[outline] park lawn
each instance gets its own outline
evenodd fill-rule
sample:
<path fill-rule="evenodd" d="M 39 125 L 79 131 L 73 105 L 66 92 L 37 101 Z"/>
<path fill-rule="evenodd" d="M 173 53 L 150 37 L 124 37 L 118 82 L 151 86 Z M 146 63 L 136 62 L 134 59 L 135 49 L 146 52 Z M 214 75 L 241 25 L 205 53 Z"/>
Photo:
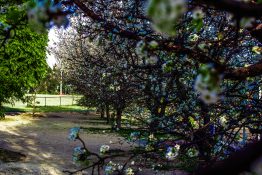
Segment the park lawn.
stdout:
<path fill-rule="evenodd" d="M 77 106 L 78 104 L 78 100 L 82 98 L 82 96 L 80 95 L 60 95 L 42 94 L 36 94 L 35 105 L 36 106 Z M 21 100 L 15 100 L 17 101 L 12 101 L 12 103 L 5 103 L 3 104 L 4 106 L 20 108 L 24 108 L 29 105 L 33 105 L 29 103 Z M 32 97 L 32 94 L 26 94 L 25 97 L 25 99 Z"/>
<path fill-rule="evenodd" d="M 93 111 L 96 109 L 92 108 L 86 108 L 81 106 L 77 106 L 73 105 L 75 106 L 39 106 L 35 107 L 35 112 L 86 112 Z M 20 107 L 4 106 L 5 113 L 6 112 L 31 112 L 33 111 L 33 107 Z"/>

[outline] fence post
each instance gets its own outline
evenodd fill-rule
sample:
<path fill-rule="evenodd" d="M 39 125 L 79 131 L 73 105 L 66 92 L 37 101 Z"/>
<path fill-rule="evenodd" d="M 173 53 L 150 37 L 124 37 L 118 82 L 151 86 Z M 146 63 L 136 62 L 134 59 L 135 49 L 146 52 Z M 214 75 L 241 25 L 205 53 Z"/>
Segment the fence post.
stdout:
<path fill-rule="evenodd" d="M 46 96 L 45 98 L 45 108 L 46 106 Z"/>
<path fill-rule="evenodd" d="M 61 95 L 60 97 L 60 107 L 61 105 Z"/>

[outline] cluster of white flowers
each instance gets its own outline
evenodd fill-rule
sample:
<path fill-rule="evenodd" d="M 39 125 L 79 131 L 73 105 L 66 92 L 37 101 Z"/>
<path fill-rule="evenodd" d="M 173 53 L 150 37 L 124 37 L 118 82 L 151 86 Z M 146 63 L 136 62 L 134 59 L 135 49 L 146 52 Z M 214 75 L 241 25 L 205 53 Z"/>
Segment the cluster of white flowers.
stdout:
<path fill-rule="evenodd" d="M 117 171 L 122 171 L 123 167 L 124 166 L 118 163 L 117 164 L 111 161 L 107 163 L 104 170 L 105 171 L 105 175 L 109 175 L 113 173 L 114 171 L 119 170 Z M 135 174 L 133 169 L 129 167 L 129 168 L 126 169 L 125 172 L 126 175 L 133 175 Z"/>
<path fill-rule="evenodd" d="M 257 46 L 253 46 L 252 48 L 252 52 L 256 53 L 257 54 L 261 54 L 262 50 L 262 47 Z"/>
<path fill-rule="evenodd" d="M 194 87 L 196 91 L 200 96 L 200 99 L 204 101 L 207 104 L 213 104 L 217 102 L 220 98 L 219 97 L 220 89 L 219 85 L 222 79 L 221 75 L 219 75 L 212 65 L 204 65 L 201 67 L 200 74 L 197 76 Z"/>
<path fill-rule="evenodd" d="M 153 65 L 157 63 L 159 59 L 158 58 L 156 55 L 150 55 L 147 50 L 148 49 L 154 49 L 158 47 L 158 43 L 156 41 L 152 41 L 148 43 L 143 42 L 145 41 L 142 41 L 142 40 L 138 42 L 136 46 L 135 51 L 138 56 L 141 60 L 144 59 L 145 59 L 145 64 Z M 143 61 L 140 63 L 143 64 Z"/>
<path fill-rule="evenodd" d="M 73 155 L 72 158 L 73 156 L 73 161 L 74 163 L 78 163 L 82 161 L 84 161 L 80 159 L 84 157 L 84 154 L 85 156 L 87 152 L 86 149 L 85 149 L 82 147 L 75 147 L 73 151 Z"/>
<path fill-rule="evenodd" d="M 226 120 L 225 116 L 223 116 L 219 118 L 219 123 L 224 127 L 228 126 L 227 125 L 227 118 Z"/>
<path fill-rule="evenodd" d="M 130 168 L 127 168 L 125 172 L 126 174 L 127 175 L 134 175 L 135 174 L 132 168 L 128 167 Z"/>
<path fill-rule="evenodd" d="M 154 135 L 155 134 L 150 134 L 148 138 L 149 138 L 150 141 L 152 141 L 156 139 Z"/>
<path fill-rule="evenodd" d="M 151 56 L 147 59 L 146 60 L 146 64 L 154 65 L 155 64 L 158 62 L 158 57 L 154 55 L 155 56 Z"/>
<path fill-rule="evenodd" d="M 199 38 L 200 37 L 196 34 L 191 34 L 189 37 L 189 41 L 194 42 L 196 42 Z"/>
<path fill-rule="evenodd" d="M 145 147 L 145 151 L 150 151 L 154 150 L 154 148 L 151 144 L 147 144 Z"/>
<path fill-rule="evenodd" d="M 145 42 L 141 40 L 141 41 L 138 42 L 136 46 L 135 51 L 138 56 L 142 58 L 142 57 L 146 57 L 147 55 L 146 47 L 146 43 Z"/>
<path fill-rule="evenodd" d="M 113 173 L 115 170 L 115 164 L 111 161 L 105 166 L 105 170 L 103 171 L 105 171 L 105 175 L 109 175 Z"/>
<path fill-rule="evenodd" d="M 75 128 L 71 128 L 70 131 L 68 138 L 70 140 L 74 141 L 79 137 L 80 127 L 73 127 Z"/>
<path fill-rule="evenodd" d="M 158 42 L 157 42 L 153 40 L 154 41 L 150 41 L 149 43 L 149 47 L 152 49 L 156 49 L 158 46 Z"/>
<path fill-rule="evenodd" d="M 173 160 L 178 156 L 180 148 L 180 145 L 177 144 L 173 147 L 168 147 L 165 157 L 167 158 L 165 159 L 172 160 Z"/>
<path fill-rule="evenodd" d="M 107 153 L 109 151 L 110 147 L 109 145 L 102 145 L 100 148 L 100 153 L 103 154 Z"/>
<path fill-rule="evenodd" d="M 198 156 L 199 153 L 198 150 L 197 150 L 194 148 L 190 148 L 189 150 L 188 148 L 187 155 L 190 157 L 194 157 Z"/>
<path fill-rule="evenodd" d="M 215 103 L 219 100 L 217 91 L 215 90 L 208 90 L 210 89 L 206 88 L 207 86 L 203 81 L 204 79 L 202 75 L 198 75 L 195 83 L 195 89 L 200 95 L 200 99 L 204 101 L 207 104 L 213 104 Z"/>
<path fill-rule="evenodd" d="M 118 170 L 122 170 L 123 169 L 123 165 L 119 164 L 116 164 Z"/>
<path fill-rule="evenodd" d="M 204 16 L 204 14 L 202 10 L 200 9 L 195 9 L 194 11 L 193 9 L 192 15 L 193 19 L 198 20 L 198 19 L 202 19 Z"/>
<path fill-rule="evenodd" d="M 176 34 L 176 30 L 174 28 L 176 22 L 178 18 L 182 16 L 182 15 L 187 9 L 187 1 L 185 0 L 150 0 L 148 8 L 148 16 L 152 19 L 153 23 L 153 26 L 157 31 L 165 33 L 169 35 L 174 35 Z"/>

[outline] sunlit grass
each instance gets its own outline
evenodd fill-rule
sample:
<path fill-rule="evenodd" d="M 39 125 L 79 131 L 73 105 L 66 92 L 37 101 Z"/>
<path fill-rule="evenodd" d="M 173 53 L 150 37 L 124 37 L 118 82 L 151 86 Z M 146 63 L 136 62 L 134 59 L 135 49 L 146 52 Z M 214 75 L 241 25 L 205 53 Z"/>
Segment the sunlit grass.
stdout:
<path fill-rule="evenodd" d="M 35 107 L 35 112 L 86 112 L 93 111 L 96 109 L 82 107 L 80 106 L 50 106 L 42 107 L 38 106 L 40 107 Z M 16 107 L 4 106 L 5 112 L 31 112 L 33 111 L 33 107 Z"/>

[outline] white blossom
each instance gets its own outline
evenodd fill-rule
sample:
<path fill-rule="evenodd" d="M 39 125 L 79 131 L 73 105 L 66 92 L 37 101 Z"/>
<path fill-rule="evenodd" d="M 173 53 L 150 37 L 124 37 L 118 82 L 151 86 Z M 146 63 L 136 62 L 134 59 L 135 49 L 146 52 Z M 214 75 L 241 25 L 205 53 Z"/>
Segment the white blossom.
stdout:
<path fill-rule="evenodd" d="M 149 47 L 153 49 L 157 48 L 158 47 L 158 43 L 157 42 L 153 40 L 154 41 L 149 42 Z"/>
<path fill-rule="evenodd" d="M 103 154 L 107 153 L 109 151 L 110 147 L 109 145 L 102 145 L 100 148 L 100 153 Z"/>
<path fill-rule="evenodd" d="M 203 90 L 201 91 L 200 92 L 200 99 L 202 100 L 207 104 L 215 104 L 219 99 L 217 91 Z"/>
<path fill-rule="evenodd" d="M 75 128 L 71 128 L 70 131 L 68 138 L 70 140 L 74 141 L 78 138 L 80 130 L 80 127 L 73 127 Z"/>
<path fill-rule="evenodd" d="M 165 157 L 166 157 L 166 159 L 170 160 L 174 160 L 178 155 L 180 149 L 180 145 L 177 144 L 173 147 L 168 147 Z"/>
<path fill-rule="evenodd" d="M 202 10 L 200 9 L 195 9 L 192 14 L 193 19 L 202 19 L 204 16 L 204 14 Z"/>
<path fill-rule="evenodd" d="M 257 54 L 261 54 L 262 50 L 262 47 L 257 46 L 253 46 L 252 49 L 253 52 Z"/>
<path fill-rule="evenodd" d="M 196 42 L 199 38 L 200 37 L 196 34 L 191 34 L 189 37 L 189 41 L 194 42 Z"/>
<path fill-rule="evenodd" d="M 156 56 L 149 56 L 151 57 L 147 58 L 146 63 L 152 65 L 156 64 L 158 61 L 158 57 Z"/>
<path fill-rule="evenodd" d="M 134 175 L 135 174 L 132 168 L 130 168 L 130 167 L 126 169 L 126 175 Z"/>
<path fill-rule="evenodd" d="M 147 53 L 145 49 L 146 45 L 144 41 L 143 42 L 142 40 L 138 42 L 135 49 L 136 54 L 140 57 L 144 57 L 148 54 Z"/>
<path fill-rule="evenodd" d="M 176 32 L 174 28 L 174 24 L 181 15 L 186 11 L 187 7 L 187 1 L 183 0 L 150 0 L 148 8 L 148 13 L 149 17 L 151 17 L 153 22 L 153 26 L 157 31 L 165 33 L 171 35 L 175 35 Z"/>

